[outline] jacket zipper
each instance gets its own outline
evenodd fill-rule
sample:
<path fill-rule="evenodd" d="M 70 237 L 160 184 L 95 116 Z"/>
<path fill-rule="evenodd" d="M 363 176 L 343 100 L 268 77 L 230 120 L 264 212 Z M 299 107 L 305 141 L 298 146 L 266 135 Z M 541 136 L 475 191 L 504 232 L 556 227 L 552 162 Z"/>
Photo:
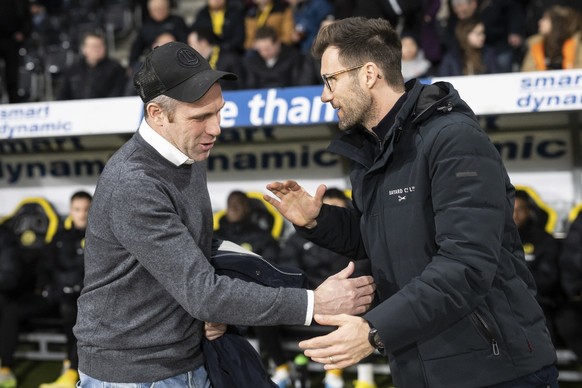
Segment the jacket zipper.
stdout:
<path fill-rule="evenodd" d="M 470 316 L 472 321 L 473 321 L 479 331 L 484 335 L 486 339 L 488 339 L 492 347 L 493 355 L 498 356 L 500 353 L 497 341 L 495 340 L 489 327 L 482 317 L 476 312 L 473 312 Z"/>

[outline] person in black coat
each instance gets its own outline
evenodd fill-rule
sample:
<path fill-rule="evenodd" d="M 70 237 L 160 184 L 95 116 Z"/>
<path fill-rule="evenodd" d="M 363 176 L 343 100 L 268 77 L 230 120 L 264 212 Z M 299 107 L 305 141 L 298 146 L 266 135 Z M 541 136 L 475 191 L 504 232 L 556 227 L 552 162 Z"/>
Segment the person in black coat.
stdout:
<path fill-rule="evenodd" d="M 169 32 L 175 37 L 177 41 L 185 43 L 188 35 L 188 29 L 184 20 L 181 16 L 171 14 L 171 5 L 169 0 L 149 0 L 147 6 L 149 18 L 145 20 L 141 28 L 137 31 L 137 35 L 131 46 L 129 58 L 129 65 L 130 69 L 135 68 L 135 64 L 139 61 L 143 54 L 147 54 L 151 48 L 154 40 L 164 32 Z"/>
<path fill-rule="evenodd" d="M 526 264 L 517 229 L 512 218 L 514 190 L 498 152 L 480 126 L 473 112 L 450 83 L 438 82 L 428 85 L 415 81 L 404 83 L 401 72 L 401 45 L 398 33 L 383 19 L 348 18 L 334 22 L 321 30 L 312 49 L 321 60 L 321 72 L 326 80 L 320 99 L 337 110 L 341 135 L 330 143 L 328 151 L 350 159 L 350 177 L 354 210 L 343 209 L 321 203 L 326 186 L 320 184 L 313 195 L 294 180 L 272 182 L 266 186 L 273 196 L 265 197 L 307 240 L 354 259 L 369 258 L 377 289 L 378 304 L 362 316 L 315 316 L 316 323 L 334 327 L 334 333 L 300 342 L 305 355 L 329 369 L 350 367 L 376 350 L 388 354 L 394 385 L 408 387 L 528 386 L 527 380 L 557 388 L 556 353 L 545 324 L 543 313 L 535 298 L 535 284 Z"/>
<path fill-rule="evenodd" d="M 578 363 L 582 365 L 582 325 L 579 324 L 582 322 L 582 213 L 579 214 L 570 226 L 567 236 L 563 244 L 562 251 L 560 257 L 560 271 L 562 288 L 566 295 L 567 301 L 556 316 L 556 324 L 557 330 L 567 347 L 575 353 L 578 359 Z"/>
<path fill-rule="evenodd" d="M 3 315 L 5 307 L 14 299 L 16 290 L 23 268 L 18 256 L 18 244 L 14 233 L 7 227 L 0 225 L 0 317 Z M 4 384 L 16 383 L 16 379 L 12 371 L 7 368 L 0 368 L 0 387 Z"/>
<path fill-rule="evenodd" d="M 250 198 L 244 192 L 235 190 L 230 193 L 227 200 L 227 204 L 226 215 L 219 220 L 219 227 L 215 232 L 215 237 L 224 240 L 231 241 L 253 252 L 262 256 L 268 261 L 277 262 L 278 260 L 280 249 L 278 242 L 274 239 L 268 230 L 263 229 L 252 221 Z"/>
<path fill-rule="evenodd" d="M 47 260 L 50 264 L 50 276 L 51 282 L 43 292 L 43 296 L 58 305 L 59 313 L 63 323 L 63 330 L 67 339 L 67 358 L 63 361 L 63 372 L 54 383 L 43 384 L 38 388 L 55 388 L 74 387 L 79 377 L 78 368 L 77 341 L 72 330 L 76 321 L 77 311 L 77 300 L 83 287 L 84 271 L 84 259 L 85 233 L 92 196 L 84 191 L 78 191 L 71 196 L 69 218 L 65 224 L 65 228 L 56 233 L 47 251 Z"/>
<path fill-rule="evenodd" d="M 66 100 L 81 99 L 114 97 L 123 96 L 126 82 L 126 72 L 119 62 L 107 56 L 107 52 L 105 40 L 101 34 L 95 33 L 89 33 L 84 36 L 81 47 L 82 53 L 82 57 L 65 70 L 59 90 L 56 97 L 57 100 Z"/>
<path fill-rule="evenodd" d="M 234 0 L 207 0 L 207 5 L 202 8 L 197 14 L 191 29 L 198 31 L 202 30 L 219 31 L 216 35 L 218 39 L 217 44 L 221 51 L 234 52 L 240 54 L 244 53 L 245 30 L 245 26 L 244 22 L 245 12 L 241 2 Z M 219 26 L 216 21 L 210 14 L 220 13 L 224 15 L 223 23 Z"/>
<path fill-rule="evenodd" d="M 557 340 L 554 317 L 561 303 L 561 294 L 559 282 L 558 256 L 559 252 L 558 244 L 554 237 L 545 231 L 544 226 L 538 223 L 533 209 L 535 205 L 532 198 L 523 190 L 516 190 L 513 215 L 522 243 L 528 268 L 532 274 L 537 288 L 537 293 L 536 297 L 542 308 L 546 317 L 546 323 L 555 344 Z"/>
<path fill-rule="evenodd" d="M 243 64 L 245 71 L 246 88 L 251 89 L 288 87 L 297 85 L 299 81 L 301 66 L 302 62 L 300 53 L 292 47 L 284 45 L 279 41 L 276 31 L 270 27 L 265 26 L 257 29 L 255 36 L 254 50 L 243 60 Z"/>

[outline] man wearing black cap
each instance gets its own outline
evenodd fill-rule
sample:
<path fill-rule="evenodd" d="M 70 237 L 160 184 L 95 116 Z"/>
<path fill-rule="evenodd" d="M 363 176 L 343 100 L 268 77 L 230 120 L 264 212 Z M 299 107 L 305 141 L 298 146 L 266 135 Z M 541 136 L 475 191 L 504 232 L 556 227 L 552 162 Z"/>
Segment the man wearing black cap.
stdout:
<path fill-rule="evenodd" d="M 94 387 L 104 383 L 146 383 L 150 386 L 179 387 L 210 387 L 199 343 L 205 331 L 210 340 L 224 332 L 225 326 L 203 322 L 250 325 L 310 324 L 313 313 L 330 312 L 363 313 L 371 302 L 374 286 L 370 277 L 347 279 L 353 270 L 353 263 L 314 291 L 285 288 L 269 288 L 216 275 L 209 262 L 212 236 L 212 210 L 206 183 L 206 160 L 220 133 L 220 114 L 224 101 L 218 79 L 236 79 L 234 74 L 213 70 L 200 54 L 183 43 L 171 42 L 154 49 L 134 77 L 135 86 L 144 103 L 144 118 L 138 131 L 108 162 L 97 185 L 86 231 L 85 264 L 85 285 L 78 302 L 79 312 L 74 332 L 78 340 L 80 387 Z"/>

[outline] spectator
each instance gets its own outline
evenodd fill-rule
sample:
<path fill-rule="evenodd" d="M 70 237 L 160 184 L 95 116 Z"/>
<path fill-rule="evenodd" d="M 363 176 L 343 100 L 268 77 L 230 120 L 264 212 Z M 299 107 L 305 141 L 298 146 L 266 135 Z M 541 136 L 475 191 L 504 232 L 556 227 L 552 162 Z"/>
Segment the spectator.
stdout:
<path fill-rule="evenodd" d="M 49 271 L 49 265 L 44 255 L 44 251 L 33 249 L 27 252 L 22 248 L 29 242 L 21 236 L 21 244 L 17 248 L 16 252 L 18 263 L 16 267 L 10 268 L 10 262 L 14 263 L 10 253 L 10 246 L 12 238 L 4 232 L 4 240 L 0 246 L 0 272 L 5 272 L 0 277 L 8 276 L 5 271 L 14 276 L 10 285 L 10 280 L 5 284 L 3 280 L 0 288 L 4 289 L 0 294 L 0 304 L 1 308 L 0 319 L 0 388 L 13 388 L 17 386 L 17 380 L 13 371 L 15 366 L 14 356 L 18 343 L 18 336 L 23 323 L 33 318 L 51 316 L 56 312 L 56 306 L 50 299 L 43 296 L 42 292 L 50 282 Z M 35 214 L 30 213 L 30 220 L 35 219 Z M 3 250 L 8 248 L 8 254 Z"/>
<path fill-rule="evenodd" d="M 130 68 L 134 69 L 142 56 L 151 50 L 154 40 L 164 32 L 169 32 L 175 37 L 177 41 L 186 42 L 188 31 L 184 19 L 180 16 L 171 14 L 171 5 L 169 0 L 148 0 L 147 7 L 149 16 L 138 31 L 130 49 L 129 64 Z"/>
<path fill-rule="evenodd" d="M 299 74 L 301 67 L 301 56 L 294 48 L 282 44 L 278 39 L 276 31 L 270 27 L 266 26 L 258 29 L 255 36 L 254 49 L 243 61 L 246 88 L 250 89 L 284 87 L 293 86 L 298 84 Z"/>
<path fill-rule="evenodd" d="M 518 2 L 514 0 L 507 0 L 485 1 L 480 3 L 476 0 L 451 0 L 451 8 L 453 11 L 450 15 L 447 27 L 447 43 L 454 42 L 457 21 L 476 17 L 482 21 L 485 27 L 487 34 L 485 42 L 485 46 L 492 50 L 495 58 L 495 72 L 512 72 L 514 63 L 518 61 L 515 55 L 516 50 L 522 46 L 525 28 L 524 26 L 525 20 L 524 11 Z"/>
<path fill-rule="evenodd" d="M 77 342 L 72 330 L 76 320 L 77 310 L 77 299 L 83 286 L 84 268 L 84 252 L 85 230 L 87 223 L 88 213 L 92 198 L 90 194 L 84 191 L 78 191 L 71 196 L 69 216 L 71 223 L 62 230 L 56 233 L 48 249 L 47 260 L 50 261 L 51 283 L 45 290 L 43 294 L 58 304 L 60 316 L 63 322 L 63 330 L 67 339 L 67 357 L 63 363 L 62 373 L 54 383 L 41 384 L 39 388 L 74 388 L 79 378 L 78 368 Z"/>
<path fill-rule="evenodd" d="M 168 32 L 163 32 L 156 37 L 152 44 L 151 49 L 163 45 L 167 43 L 176 41 L 175 37 L 172 33 Z M 124 95 L 129 96 L 136 96 L 137 92 L 134 86 L 132 77 L 128 77 L 126 83 L 125 88 Z M 142 59 L 135 64 L 133 68 L 129 69 L 129 74 L 135 74 L 140 68 L 144 64 Z"/>
<path fill-rule="evenodd" d="M 3 314 L 4 308 L 14 297 L 14 292 L 17 286 L 22 270 L 21 264 L 17 253 L 18 247 L 15 236 L 10 229 L 0 225 L 0 318 Z M 16 378 L 10 368 L 2 364 L 2 360 L 0 358 L 0 387 L 16 386 Z"/>
<path fill-rule="evenodd" d="M 60 88 L 57 94 L 57 100 L 64 100 L 98 98 L 116 97 L 124 95 L 124 86 L 126 83 L 126 72 L 119 62 L 107 56 L 106 42 L 103 36 L 97 33 L 87 33 L 82 40 L 81 51 L 82 55 L 78 61 L 65 70 Z"/>
<path fill-rule="evenodd" d="M 418 41 L 413 34 L 404 32 L 401 36 L 402 50 L 402 73 L 405 82 L 412 79 L 425 77 L 431 74 L 432 63 L 425 58 L 423 50 L 419 48 Z"/>
<path fill-rule="evenodd" d="M 228 195 L 227 204 L 226 215 L 219 220 L 219 227 L 215 232 L 215 236 L 220 239 L 231 241 L 249 250 L 262 256 L 266 259 L 274 262 L 278 261 L 279 253 L 280 248 L 277 241 L 272 237 L 270 233 L 252 222 L 250 198 L 243 191 L 233 191 Z"/>
<path fill-rule="evenodd" d="M 9 103 L 21 102 L 18 91 L 19 59 L 20 61 L 19 49 L 30 32 L 31 26 L 31 18 L 28 0 L 2 0 L 0 3 L 0 59 L 3 59 L 5 63 L 5 70 L 4 74 L 0 74 L 0 80 L 3 80 L 6 86 Z"/>
<path fill-rule="evenodd" d="M 444 52 L 444 45 L 443 41 L 442 30 L 438 16 L 441 9 L 441 0 L 423 0 L 419 16 L 420 20 L 417 21 L 419 31 L 413 31 L 419 37 L 417 43 L 427 59 L 435 66 L 439 64 Z"/>
<path fill-rule="evenodd" d="M 422 10 L 422 0 L 393 0 L 389 1 L 383 0 L 354 0 L 355 6 L 353 16 L 362 16 L 368 18 L 375 18 L 379 17 L 387 20 L 396 29 L 399 25 L 406 30 L 417 30 L 418 16 Z"/>
<path fill-rule="evenodd" d="M 459 21 L 455 29 L 456 45 L 449 47 L 449 49 L 445 54 L 440 65 L 439 74 L 441 76 L 471 75 L 493 73 L 497 70 L 495 57 L 491 48 L 484 45 L 486 33 L 484 24 L 478 18 L 467 18 Z"/>
<path fill-rule="evenodd" d="M 459 21 L 456 26 L 455 33 L 455 45 L 451 45 L 444 55 L 439 67 L 439 76 L 450 76 L 471 75 L 497 73 L 497 61 L 493 49 L 485 44 L 486 33 L 484 24 L 478 19 L 474 17 L 470 17 Z M 485 115 L 485 130 L 494 130 L 498 128 L 496 123 L 497 115 Z"/>
<path fill-rule="evenodd" d="M 207 5 L 202 8 L 197 14 L 191 29 L 196 31 L 209 30 L 213 32 L 217 38 L 217 42 L 214 42 L 222 52 L 233 52 L 239 54 L 243 54 L 244 50 L 245 32 L 244 17 L 245 19 L 244 9 L 238 0 L 207 0 Z"/>
<path fill-rule="evenodd" d="M 567 298 L 567 303 L 561 310 L 556 317 L 556 326 L 558 331 L 566 346 L 576 354 L 579 364 L 582 365 L 582 325 L 579 324 L 582 322 L 582 213 L 580 213 L 571 225 L 563 245 L 560 261 L 561 284 Z"/>
<path fill-rule="evenodd" d="M 248 10 L 245 17 L 245 49 L 249 50 L 253 48 L 255 43 L 255 35 L 258 29 L 267 25 L 276 31 L 278 41 L 289 45 L 293 43 L 292 37 L 295 27 L 292 10 L 288 5 L 281 0 L 253 0 L 253 4 Z"/>
<path fill-rule="evenodd" d="M 319 30 L 321 24 L 329 15 L 333 15 L 333 8 L 328 0 L 287 0 L 293 12 L 294 22 L 294 31 L 292 37 L 293 44 L 297 45 L 302 55 L 309 55 L 313 41 Z"/>
<path fill-rule="evenodd" d="M 192 31 L 189 33 L 187 41 L 188 45 L 200 53 L 209 63 L 213 69 L 222 71 L 231 72 L 239 76 L 236 81 L 226 82 L 220 82 L 222 90 L 231 90 L 242 89 L 242 85 L 244 85 L 243 76 L 242 56 L 235 51 L 223 50 L 218 45 L 219 39 L 210 29 L 195 25 Z"/>
<path fill-rule="evenodd" d="M 582 34 L 580 30 L 580 14 L 571 8 L 562 6 L 552 6 L 546 10 L 538 23 L 538 33 L 527 40 L 527 51 L 521 67 L 521 71 L 539 71 L 559 69 L 563 69 L 582 68 Z"/>
<path fill-rule="evenodd" d="M 558 254 L 558 245 L 553 236 L 546 232 L 544 228 L 537 219 L 534 209 L 535 205 L 532 198 L 523 190 L 516 190 L 513 217 L 519 233 L 523 247 L 528 268 L 532 274 L 537 288 L 537 293 L 536 297 L 545 314 L 546 322 L 554 343 L 557 343 L 557 339 L 554 321 L 555 314 L 561 302 L 561 295 L 559 283 Z"/>

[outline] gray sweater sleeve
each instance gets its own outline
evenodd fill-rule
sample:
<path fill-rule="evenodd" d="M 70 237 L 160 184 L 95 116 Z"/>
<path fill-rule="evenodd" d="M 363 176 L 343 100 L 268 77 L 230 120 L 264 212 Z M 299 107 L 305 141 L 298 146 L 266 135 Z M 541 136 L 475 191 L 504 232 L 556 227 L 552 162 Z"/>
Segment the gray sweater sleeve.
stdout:
<path fill-rule="evenodd" d="M 184 214 L 177 213 L 176 196 L 166 195 L 157 182 L 141 179 L 127 182 L 114 192 L 111 201 L 112 231 L 116 238 L 129 253 L 128 262 L 129 266 L 141 266 L 191 315 L 199 320 L 232 324 L 253 325 L 304 324 L 307 310 L 307 294 L 305 290 L 263 287 L 255 284 L 216 275 L 205 254 L 196 241 L 205 225 L 196 225 L 196 220 L 185 219 Z M 132 268 L 127 268 L 127 275 L 131 277 Z M 140 290 L 147 295 L 140 295 L 147 299 L 148 290 Z"/>

